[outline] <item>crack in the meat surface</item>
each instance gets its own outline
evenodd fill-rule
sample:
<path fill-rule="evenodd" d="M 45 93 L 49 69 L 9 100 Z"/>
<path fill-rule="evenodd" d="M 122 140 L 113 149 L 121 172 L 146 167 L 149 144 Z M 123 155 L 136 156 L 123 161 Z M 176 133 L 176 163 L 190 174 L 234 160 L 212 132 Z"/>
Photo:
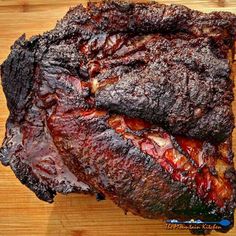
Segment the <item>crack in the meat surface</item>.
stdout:
<path fill-rule="evenodd" d="M 167 172 L 171 174 L 172 178 L 176 180 L 184 183 L 190 188 L 195 188 L 200 197 L 209 201 L 213 201 L 221 207 L 224 205 L 224 202 L 230 199 L 232 192 L 229 181 L 224 176 L 225 171 L 232 166 L 223 161 L 222 158 L 217 151 L 211 156 L 204 156 L 203 151 L 204 142 L 191 139 L 187 139 L 183 137 L 176 137 L 177 141 L 182 149 L 187 152 L 197 165 L 195 166 L 184 156 L 177 151 L 173 146 L 169 134 L 164 131 L 160 128 L 146 129 L 147 125 L 140 120 L 133 119 L 127 123 L 126 120 L 127 118 L 123 116 L 112 116 L 108 121 L 111 127 L 121 134 L 124 138 L 128 139 L 143 152 L 154 157 Z M 142 134 L 134 134 L 132 130 L 143 130 Z M 214 175 L 210 171 L 213 167 L 216 171 Z M 130 128 L 132 132 L 128 132 Z"/>

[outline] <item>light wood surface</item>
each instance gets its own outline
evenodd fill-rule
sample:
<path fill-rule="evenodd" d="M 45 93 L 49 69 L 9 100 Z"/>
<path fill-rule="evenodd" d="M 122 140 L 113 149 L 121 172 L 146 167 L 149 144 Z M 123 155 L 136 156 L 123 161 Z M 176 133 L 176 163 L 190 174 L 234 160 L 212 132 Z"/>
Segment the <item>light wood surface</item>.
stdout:
<path fill-rule="evenodd" d="M 129 213 L 126 217 L 123 212 L 109 200 L 97 202 L 94 197 L 73 194 L 66 196 L 58 195 L 53 204 L 47 204 L 37 199 L 34 194 L 18 181 L 10 169 L 0 165 L 0 236 L 5 236 L 12 235 L 16 236 L 39 235 L 57 235 L 88 236 L 119 236 L 170 236 L 179 235 L 183 236 L 192 235 L 187 231 L 173 231 L 165 229 L 165 223 L 161 221 L 144 219 L 134 216 Z M 63 16 L 70 6 L 76 5 L 79 1 L 75 0 L 33 0 L 29 1 L 25 0 L 0 0 L 0 64 L 6 58 L 15 39 L 25 32 L 29 38 L 32 35 L 41 33 L 52 28 L 55 24 L 57 20 Z M 207 12 L 215 10 L 221 10 L 230 11 L 236 13 L 236 0 L 216 1 L 218 0 L 171 0 L 160 0 L 161 3 L 180 3 L 193 8 Z M 0 141 L 3 139 L 5 130 L 5 123 L 8 113 L 2 89 L 0 86 Z M 227 234 L 229 236 L 236 236 L 236 227 Z M 211 236 L 222 235 L 221 233 L 212 232 Z M 234 149 L 236 152 L 236 138 L 234 134 Z M 79 2 L 85 4 L 85 0 Z M 234 109 L 236 112 L 236 107 L 234 103 Z"/>

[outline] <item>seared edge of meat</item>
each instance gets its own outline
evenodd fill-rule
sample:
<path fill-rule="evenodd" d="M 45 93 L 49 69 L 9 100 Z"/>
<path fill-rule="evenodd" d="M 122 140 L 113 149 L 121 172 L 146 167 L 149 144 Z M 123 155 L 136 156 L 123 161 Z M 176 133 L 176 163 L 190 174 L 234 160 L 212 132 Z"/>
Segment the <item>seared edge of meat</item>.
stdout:
<path fill-rule="evenodd" d="M 32 103 L 36 100 L 33 88 L 36 75 L 36 60 L 34 56 L 34 51 L 27 47 L 28 43 L 23 36 L 13 45 L 11 53 L 6 61 L 2 64 L 1 69 L 2 83 L 7 99 L 7 103 L 10 111 L 10 115 L 7 121 L 6 132 L 6 136 L 0 151 L 0 160 L 4 166 L 10 165 L 16 176 L 19 180 L 33 191 L 40 199 L 48 202 L 52 202 L 56 192 L 65 193 L 75 192 L 92 193 L 96 193 L 87 185 L 77 179 L 64 165 L 59 154 L 56 149 L 51 138 L 44 121 L 45 117 L 44 111 L 40 110 L 37 105 Z"/>

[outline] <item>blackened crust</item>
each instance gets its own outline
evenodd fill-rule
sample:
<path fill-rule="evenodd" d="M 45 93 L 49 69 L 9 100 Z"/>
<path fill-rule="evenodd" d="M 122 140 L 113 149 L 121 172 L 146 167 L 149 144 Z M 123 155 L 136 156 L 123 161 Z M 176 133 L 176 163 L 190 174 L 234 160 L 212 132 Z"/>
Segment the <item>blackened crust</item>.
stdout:
<path fill-rule="evenodd" d="M 6 61 L 1 65 L 1 73 L 2 83 L 3 89 L 7 99 L 7 104 L 10 111 L 13 112 L 17 110 L 24 109 L 24 105 L 26 104 L 28 95 L 31 91 L 33 83 L 34 73 L 34 65 L 35 61 L 34 54 L 29 48 L 25 46 L 25 36 L 23 35 L 16 41 L 12 48 L 12 50 Z"/>
<path fill-rule="evenodd" d="M 44 201 L 51 203 L 53 202 L 53 199 L 56 194 L 56 192 L 54 191 L 48 186 L 40 182 L 36 175 L 34 175 L 32 170 L 31 167 L 25 164 L 19 159 L 16 157 L 15 157 L 11 159 L 10 164 L 11 168 L 15 174 L 18 179 L 19 179 L 21 183 L 25 185 L 35 193 L 38 198 Z"/>

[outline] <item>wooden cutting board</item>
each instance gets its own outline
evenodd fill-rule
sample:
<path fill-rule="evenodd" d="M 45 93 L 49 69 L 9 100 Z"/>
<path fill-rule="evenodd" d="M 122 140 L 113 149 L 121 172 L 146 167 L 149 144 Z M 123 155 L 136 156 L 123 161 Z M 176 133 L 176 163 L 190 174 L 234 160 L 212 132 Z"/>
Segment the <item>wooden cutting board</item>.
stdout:
<path fill-rule="evenodd" d="M 12 235 L 16 236 L 51 235 L 96 236 L 124 236 L 170 236 L 179 235 L 183 236 L 192 235 L 187 231 L 174 231 L 165 229 L 165 223 L 160 220 L 149 220 L 134 216 L 129 213 L 125 216 L 122 210 L 117 207 L 109 200 L 97 202 L 94 197 L 81 195 L 72 194 L 67 196 L 58 195 L 53 204 L 47 204 L 37 199 L 34 194 L 17 180 L 11 170 L 0 165 L 0 236 L 5 236 Z M 67 1 L 63 0 L 0 0 L 0 64 L 6 58 L 15 39 L 25 32 L 28 37 L 32 35 L 41 33 L 52 28 L 58 19 L 62 17 L 70 7 L 80 3 L 86 4 L 85 0 L 78 1 L 74 0 Z M 230 11 L 236 13 L 236 0 L 216 1 L 218 0 L 174 0 L 170 1 L 160 0 L 161 3 L 179 3 L 205 12 L 209 12 L 215 10 L 221 10 Z M 6 103 L 1 86 L 0 89 L 0 141 L 4 138 L 5 124 L 8 114 Z M 227 234 L 229 236 L 236 236 L 236 227 Z M 234 133 L 234 150 L 236 153 L 236 136 Z M 222 234 L 213 232 L 212 236 L 220 235 Z M 234 103 L 234 110 L 236 115 L 236 107 Z"/>

